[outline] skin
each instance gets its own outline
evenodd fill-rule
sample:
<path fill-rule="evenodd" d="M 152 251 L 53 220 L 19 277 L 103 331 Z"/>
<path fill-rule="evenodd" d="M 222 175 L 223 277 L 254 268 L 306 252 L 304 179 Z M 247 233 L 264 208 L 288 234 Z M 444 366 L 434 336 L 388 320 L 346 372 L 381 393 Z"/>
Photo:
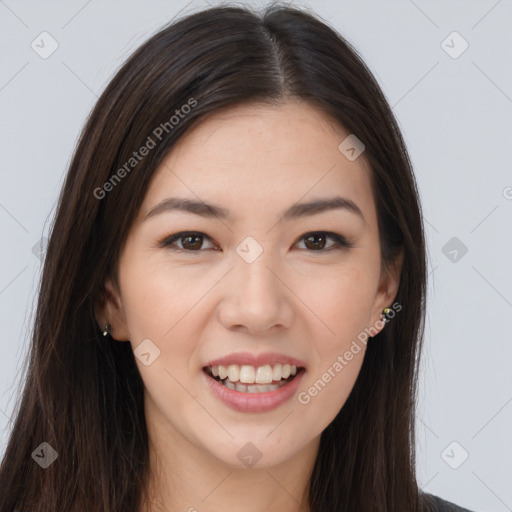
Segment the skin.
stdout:
<path fill-rule="evenodd" d="M 156 171 L 137 218 L 130 231 L 119 261 L 119 290 L 108 279 L 105 284 L 110 299 L 96 317 L 101 327 L 110 322 L 113 338 L 137 346 L 148 337 L 161 353 L 148 367 L 136 359 L 145 387 L 145 411 L 150 441 L 150 492 L 152 505 L 145 510 L 170 510 L 210 512 L 221 510 L 288 512 L 307 511 L 308 484 L 319 445 L 320 435 L 344 405 L 361 368 L 366 345 L 358 343 L 362 349 L 308 404 L 300 404 L 297 394 L 308 390 L 366 328 L 380 326 L 381 309 L 391 306 L 397 292 L 402 259 L 385 270 L 381 264 L 377 215 L 370 184 L 371 170 L 363 155 L 351 162 L 337 148 L 349 133 L 321 112 L 302 102 L 286 102 L 280 106 L 244 105 L 214 114 L 180 140 Z M 202 381 L 202 368 L 208 360 L 239 351 L 258 353 L 274 351 L 297 357 L 306 363 L 306 373 L 295 396 L 273 411 L 258 413 L 235 412 L 219 401 Z M 229 209 L 234 218 L 229 221 L 170 211 L 143 220 L 149 210 L 170 195 L 199 200 Z M 293 204 L 337 195 L 353 200 L 361 210 L 365 220 L 345 209 L 335 209 L 289 221 L 281 219 L 283 211 Z M 354 243 L 354 248 L 338 247 L 334 239 L 308 244 L 303 235 L 313 231 L 338 233 Z M 255 262 L 247 263 L 235 250 L 247 236 L 252 236 L 264 250 Z M 250 440 L 263 456 L 251 469 L 238 460 L 237 452 Z M 207 235 L 201 240 L 178 239 L 173 245 L 178 251 L 159 246 L 159 241 L 181 231 L 197 231 Z"/>

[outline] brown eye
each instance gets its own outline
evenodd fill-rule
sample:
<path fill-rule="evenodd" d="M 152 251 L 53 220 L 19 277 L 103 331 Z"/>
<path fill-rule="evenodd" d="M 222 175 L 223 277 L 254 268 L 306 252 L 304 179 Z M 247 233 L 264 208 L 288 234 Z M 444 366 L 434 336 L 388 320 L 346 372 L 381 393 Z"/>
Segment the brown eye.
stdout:
<path fill-rule="evenodd" d="M 320 250 L 324 249 L 326 242 L 326 236 L 323 234 L 312 234 L 304 238 L 306 242 L 306 247 L 309 249 L 316 250 Z"/>
<path fill-rule="evenodd" d="M 327 252 L 331 250 L 343 248 L 349 248 L 353 246 L 344 237 L 335 233 L 325 232 L 312 232 L 306 234 L 301 237 L 300 241 L 304 241 L 306 248 L 311 252 Z M 331 239 L 335 242 L 326 247 L 327 239 Z"/>
<path fill-rule="evenodd" d="M 159 243 L 159 245 L 173 251 L 192 252 L 202 252 L 205 248 L 203 245 L 206 239 L 212 246 L 205 249 L 219 250 L 212 243 L 210 237 L 200 232 L 180 232 L 168 237 Z M 353 247 L 353 243 L 349 242 L 342 236 L 335 233 L 318 231 L 320 232 L 312 232 L 302 235 L 298 242 L 305 242 L 305 247 L 308 252 L 327 252 L 337 249 L 347 249 Z M 327 245 L 329 238 L 331 243 Z"/>
<path fill-rule="evenodd" d="M 195 250 L 200 248 L 202 244 L 202 235 L 192 234 L 191 235 L 187 235 L 181 238 L 181 240 L 185 249 Z"/>
<path fill-rule="evenodd" d="M 200 252 L 202 248 L 205 239 L 209 239 L 209 237 L 200 232 L 181 232 L 170 236 L 163 241 L 162 241 L 160 245 L 171 250 L 178 250 L 192 252 Z M 181 247 L 180 245 L 176 242 L 181 242 Z"/>

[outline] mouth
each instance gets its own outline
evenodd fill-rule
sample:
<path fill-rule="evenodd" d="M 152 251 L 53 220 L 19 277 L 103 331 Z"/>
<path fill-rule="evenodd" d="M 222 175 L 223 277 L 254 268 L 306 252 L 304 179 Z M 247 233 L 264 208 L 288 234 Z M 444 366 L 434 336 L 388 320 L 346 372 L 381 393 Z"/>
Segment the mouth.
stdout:
<path fill-rule="evenodd" d="M 209 377 L 229 389 L 236 392 L 253 394 L 273 392 L 288 384 L 304 372 L 306 368 L 289 364 L 268 364 L 258 367 L 247 365 L 225 365 L 207 366 L 203 368 L 203 372 Z"/>

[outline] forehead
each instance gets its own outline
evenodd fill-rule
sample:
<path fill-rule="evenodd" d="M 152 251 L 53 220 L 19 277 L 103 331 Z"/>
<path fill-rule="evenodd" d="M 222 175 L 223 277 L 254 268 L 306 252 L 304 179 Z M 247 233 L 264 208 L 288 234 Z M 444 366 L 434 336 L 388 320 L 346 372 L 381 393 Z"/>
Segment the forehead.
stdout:
<path fill-rule="evenodd" d="M 320 111 L 304 102 L 288 102 L 279 106 L 259 105 L 241 105 L 213 113 L 178 141 L 155 172 L 142 207 L 142 213 L 147 212 L 151 206 L 171 195 L 224 203 L 237 215 L 246 216 L 272 210 L 281 211 L 283 206 L 304 200 L 340 195 L 352 199 L 371 218 L 375 216 L 371 184 L 371 170 L 363 154 L 354 161 L 348 160 L 337 147 L 350 134 L 342 126 Z"/>

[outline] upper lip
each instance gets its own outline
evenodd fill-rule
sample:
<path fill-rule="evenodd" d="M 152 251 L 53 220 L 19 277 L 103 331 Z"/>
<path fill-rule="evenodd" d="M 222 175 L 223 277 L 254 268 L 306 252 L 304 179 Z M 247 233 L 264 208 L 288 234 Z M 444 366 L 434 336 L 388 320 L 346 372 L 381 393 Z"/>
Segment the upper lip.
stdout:
<path fill-rule="evenodd" d="M 234 365 L 245 365 L 257 367 L 272 364 L 287 364 L 294 365 L 298 367 L 304 367 L 305 363 L 298 359 L 281 353 L 269 352 L 258 354 L 254 354 L 247 352 L 238 352 L 222 357 L 207 362 L 206 367 L 218 366 L 221 365 L 225 366 Z"/>

